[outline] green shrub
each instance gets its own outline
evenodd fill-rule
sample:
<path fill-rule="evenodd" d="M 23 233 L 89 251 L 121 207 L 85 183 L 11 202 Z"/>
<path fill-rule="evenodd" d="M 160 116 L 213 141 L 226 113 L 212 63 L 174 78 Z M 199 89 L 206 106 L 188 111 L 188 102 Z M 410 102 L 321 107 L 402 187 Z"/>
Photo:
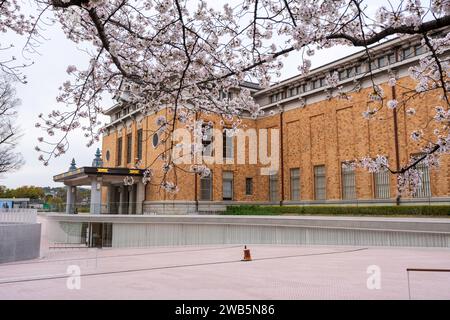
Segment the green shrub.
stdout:
<path fill-rule="evenodd" d="M 379 216 L 394 216 L 398 215 L 417 216 L 450 216 L 450 206 L 438 205 L 440 206 L 353 206 L 268 206 L 246 205 L 239 206 L 228 206 L 226 211 L 222 214 L 229 215 L 314 215 L 356 215 Z"/>

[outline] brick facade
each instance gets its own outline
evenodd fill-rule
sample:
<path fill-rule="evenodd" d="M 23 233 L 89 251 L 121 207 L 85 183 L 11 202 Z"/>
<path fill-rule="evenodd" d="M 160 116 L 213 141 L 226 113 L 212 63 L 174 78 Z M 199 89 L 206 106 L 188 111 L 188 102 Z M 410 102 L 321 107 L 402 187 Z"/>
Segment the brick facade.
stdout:
<path fill-rule="evenodd" d="M 383 89 L 385 94 L 384 106 L 377 114 L 376 119 L 367 120 L 361 115 L 369 106 L 374 107 L 373 102 L 369 102 L 368 96 L 372 89 L 367 79 L 361 79 L 361 90 L 351 93 L 349 100 L 334 98 L 328 99 L 322 91 L 312 94 L 304 99 L 291 99 L 272 106 L 276 113 L 253 120 L 244 118 L 243 123 L 249 128 L 261 129 L 266 128 L 276 128 L 280 130 L 281 141 L 280 148 L 280 169 L 278 173 L 278 199 L 291 204 L 291 191 L 290 170 L 298 168 L 300 172 L 300 202 L 313 202 L 316 198 L 314 190 L 314 166 L 325 166 L 327 201 L 339 201 L 343 200 L 341 163 L 345 161 L 366 156 L 386 155 L 391 165 L 395 167 L 396 157 L 394 122 L 394 111 L 386 107 L 386 101 L 393 98 L 394 91 L 387 83 L 387 72 L 380 72 L 376 79 Z M 131 133 L 133 138 L 132 159 L 136 157 L 137 145 L 136 140 L 138 128 L 142 128 L 144 134 L 143 145 L 143 166 L 150 166 L 156 173 L 155 181 L 162 176 L 162 162 L 156 158 L 160 153 L 162 146 L 156 149 L 152 145 L 152 133 L 156 128 L 155 120 L 158 115 L 149 115 L 123 121 L 103 136 L 103 151 L 104 165 L 110 167 L 130 167 L 131 163 L 126 163 L 126 134 Z M 224 171 L 233 171 L 233 202 L 244 202 L 267 203 L 269 199 L 269 177 L 260 174 L 260 164 L 215 164 L 210 166 L 212 173 L 212 201 L 222 202 L 222 176 Z M 436 126 L 432 123 L 428 123 L 436 106 L 440 104 L 438 92 L 431 92 L 407 101 L 407 107 L 399 108 L 397 115 L 398 156 L 401 166 L 407 163 L 409 156 L 419 151 L 419 145 L 410 139 L 410 135 L 413 130 L 421 128 L 426 136 L 431 136 Z M 179 201 L 191 202 L 200 199 L 200 179 L 192 174 L 176 170 L 177 180 L 180 191 L 174 195 L 165 193 L 159 186 L 147 184 L 145 194 L 145 201 Z M 441 157 L 439 168 L 430 171 L 431 198 L 444 198 L 450 196 L 450 156 L 446 155 Z M 374 176 L 365 170 L 355 169 L 356 201 L 375 199 Z M 404 71 L 405 67 L 399 67 L 399 79 L 394 89 L 397 100 L 401 102 L 407 100 L 407 88 L 415 88 L 414 84 Z M 389 181 L 391 202 L 396 196 L 396 177 L 390 174 Z M 255 94 L 256 101 L 263 105 L 269 105 L 268 97 L 269 93 Z M 122 164 L 117 163 L 117 143 L 119 136 L 122 136 Z M 253 195 L 246 195 L 246 178 L 253 178 Z M 204 120 L 213 120 L 215 128 L 220 128 L 218 119 L 205 116 Z M 412 107 L 416 110 L 416 116 L 408 116 L 405 110 Z M 236 161 L 237 147 L 236 138 L 234 138 L 234 155 Z M 174 181 L 173 172 L 168 179 Z M 104 158 L 108 152 L 109 158 Z M 248 142 L 245 147 L 249 148 Z"/>

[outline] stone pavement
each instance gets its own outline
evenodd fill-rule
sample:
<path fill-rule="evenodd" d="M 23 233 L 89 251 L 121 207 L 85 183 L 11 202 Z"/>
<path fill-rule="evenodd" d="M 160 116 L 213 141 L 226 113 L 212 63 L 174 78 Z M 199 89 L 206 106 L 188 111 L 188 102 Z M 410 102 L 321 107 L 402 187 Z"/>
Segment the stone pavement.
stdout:
<path fill-rule="evenodd" d="M 42 258 L 28 261 L 0 265 L 0 299 L 408 299 L 408 285 L 406 268 L 429 268 L 450 269 L 450 250 L 438 248 L 405 248 L 273 245 L 250 245 L 253 262 L 242 262 L 243 246 L 229 245 L 162 247 L 127 249 L 59 249 L 47 250 Z M 412 299 L 450 299 L 450 273 L 414 272 L 409 274 Z M 68 289 L 67 284 L 77 283 L 67 278 L 67 268 L 73 265 L 78 266 L 81 272 L 80 289 Z M 368 289 L 367 282 L 372 275 L 366 272 L 374 265 L 379 267 L 381 289 Z"/>

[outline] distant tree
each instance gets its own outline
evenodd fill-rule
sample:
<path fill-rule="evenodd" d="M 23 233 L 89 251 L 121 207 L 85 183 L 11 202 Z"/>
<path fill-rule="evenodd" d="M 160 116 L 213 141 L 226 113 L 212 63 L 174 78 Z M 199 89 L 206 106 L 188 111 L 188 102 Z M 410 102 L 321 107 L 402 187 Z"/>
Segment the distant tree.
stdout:
<path fill-rule="evenodd" d="M 0 79 L 0 174 L 16 170 L 16 169 L 20 168 L 23 163 L 23 159 L 21 155 L 15 151 L 20 136 L 20 132 L 18 128 L 15 124 L 15 121 L 17 117 L 17 107 L 20 103 L 20 100 L 15 97 L 15 91 L 8 79 L 4 77 Z"/>
<path fill-rule="evenodd" d="M 31 186 L 23 186 L 10 191 L 12 192 L 9 194 L 13 197 L 20 198 L 41 199 L 44 199 L 45 195 L 43 190 L 41 187 Z"/>

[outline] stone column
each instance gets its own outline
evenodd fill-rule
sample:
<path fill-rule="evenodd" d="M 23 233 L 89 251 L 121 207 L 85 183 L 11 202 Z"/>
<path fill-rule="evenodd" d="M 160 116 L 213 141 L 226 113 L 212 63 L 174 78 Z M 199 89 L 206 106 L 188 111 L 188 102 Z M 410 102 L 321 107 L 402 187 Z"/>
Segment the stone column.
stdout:
<path fill-rule="evenodd" d="M 101 212 L 101 183 L 98 179 L 94 178 L 93 178 L 91 182 L 91 194 L 90 213 L 93 214 L 100 214 Z"/>
<path fill-rule="evenodd" d="M 136 186 L 137 190 L 136 191 L 136 214 L 143 214 L 143 203 L 145 199 L 145 186 L 142 182 L 138 182 Z"/>
<path fill-rule="evenodd" d="M 128 214 L 136 214 L 135 210 L 134 209 L 134 204 L 136 203 L 136 199 L 134 190 L 136 187 L 137 186 L 133 184 L 127 188 L 128 190 Z"/>
<path fill-rule="evenodd" d="M 116 204 L 114 203 L 118 201 L 115 198 L 115 190 L 113 185 L 109 184 L 107 187 L 107 201 L 106 206 L 105 213 L 110 214 L 118 213 L 116 212 L 118 211 L 114 208 L 117 208 Z"/>
<path fill-rule="evenodd" d="M 125 212 L 124 207 L 125 209 L 125 202 L 126 196 L 125 192 L 128 192 L 125 187 L 126 186 L 122 186 L 124 185 L 120 186 L 120 197 L 118 209 L 119 213 L 118 211 L 119 214 L 124 214 Z"/>
<path fill-rule="evenodd" d="M 76 187 L 74 186 L 66 186 L 66 214 L 73 214 L 75 209 L 76 195 Z"/>

